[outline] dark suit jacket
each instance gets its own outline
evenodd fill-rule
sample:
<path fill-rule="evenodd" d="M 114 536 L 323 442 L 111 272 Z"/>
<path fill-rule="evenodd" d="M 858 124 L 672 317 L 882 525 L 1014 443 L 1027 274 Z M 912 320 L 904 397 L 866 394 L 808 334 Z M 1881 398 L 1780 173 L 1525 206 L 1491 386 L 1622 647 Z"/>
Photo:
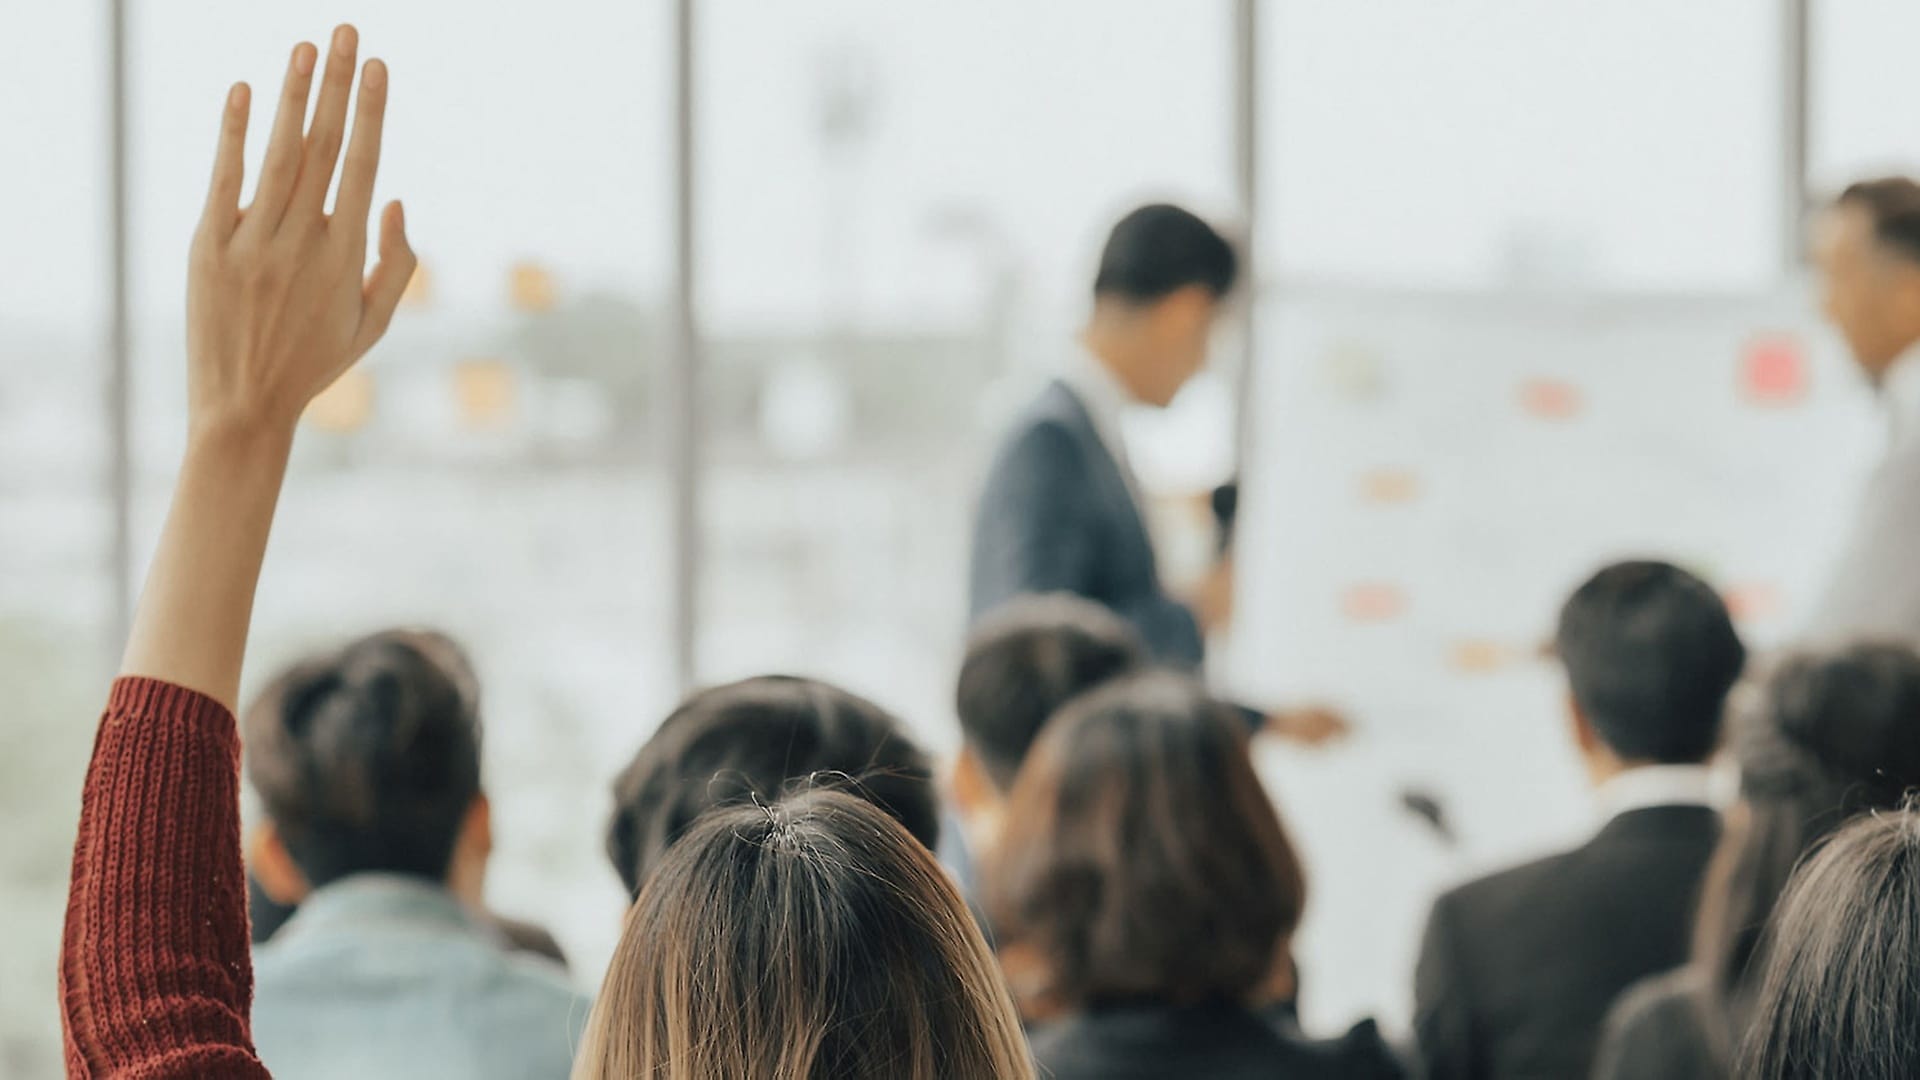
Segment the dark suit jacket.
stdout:
<path fill-rule="evenodd" d="M 995 457 L 976 513 L 971 562 L 970 612 L 973 619 L 1020 595 L 1065 591 L 1099 602 L 1134 624 L 1159 662 L 1190 668 L 1200 665 L 1205 644 L 1192 612 L 1164 591 L 1158 573 L 1150 536 L 1117 462 L 1107 450 L 1085 406 L 1067 385 L 1056 381 L 1021 414 Z"/>
<path fill-rule="evenodd" d="M 1433 907 L 1416 974 L 1415 1030 L 1429 1080 L 1579 1080 L 1588 1076 L 1602 1025 L 1612 1001 L 1632 983 L 1685 962 L 1700 879 L 1719 835 L 1719 815 L 1705 807 L 1668 805 L 1619 814 L 1585 846 L 1472 882 L 1441 897 Z"/>
<path fill-rule="evenodd" d="M 1593 1070 L 1593 1080 L 1719 1080 L 1729 1074 L 1707 1025 L 1701 999 L 1702 978 L 1691 968 L 1685 968 L 1639 983 L 1622 996 L 1608 1018 Z"/>
<path fill-rule="evenodd" d="M 1225 1005 L 1185 1009 L 1144 1005 L 1097 1010 L 1033 1031 L 1030 1042 L 1042 1077 L 1061 1080 L 1397 1080 L 1403 1073 L 1369 1022 L 1361 1024 L 1342 1039 L 1318 1042 L 1291 1036 L 1265 1017 L 1239 1006 Z"/>

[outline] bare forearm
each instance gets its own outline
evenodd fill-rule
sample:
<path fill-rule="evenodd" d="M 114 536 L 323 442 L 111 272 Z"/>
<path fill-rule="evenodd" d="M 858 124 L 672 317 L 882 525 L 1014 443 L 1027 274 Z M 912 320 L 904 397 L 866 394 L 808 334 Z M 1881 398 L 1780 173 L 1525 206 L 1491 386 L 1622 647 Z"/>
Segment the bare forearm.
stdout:
<path fill-rule="evenodd" d="M 242 663 L 255 590 L 290 449 L 292 429 L 283 423 L 232 420 L 200 427 L 190 438 L 171 506 L 136 614 L 122 665 L 122 674 L 158 679 L 204 693 L 232 710 L 236 709 Z"/>

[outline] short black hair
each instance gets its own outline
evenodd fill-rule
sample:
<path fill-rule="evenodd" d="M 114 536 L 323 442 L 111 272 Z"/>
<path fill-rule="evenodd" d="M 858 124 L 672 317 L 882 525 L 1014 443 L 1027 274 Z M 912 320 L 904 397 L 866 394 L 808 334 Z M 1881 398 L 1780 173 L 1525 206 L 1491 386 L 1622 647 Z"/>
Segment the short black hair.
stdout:
<path fill-rule="evenodd" d="M 1147 665 L 1147 649 L 1131 626 L 1104 606 L 1070 593 L 1021 596 L 993 610 L 979 623 L 969 641 L 957 683 L 956 710 L 965 741 L 1000 791 L 1007 791 L 1045 721 L 1069 701 L 1094 687 Z"/>
<path fill-rule="evenodd" d="M 1168 204 L 1150 204 L 1130 212 L 1113 227 L 1104 248 L 1094 286 L 1094 297 L 1138 304 L 1155 302 L 1184 287 L 1199 285 L 1219 299 L 1231 293 L 1238 275 L 1238 256 L 1232 244 L 1204 220 L 1182 208 Z"/>
<path fill-rule="evenodd" d="M 614 809 L 606 834 L 606 852 L 630 894 L 636 896 L 663 854 L 704 812 L 719 806 L 756 802 L 770 806 L 804 785 L 841 787 L 883 809 L 930 849 L 938 844 L 939 812 L 930 759 L 890 713 L 870 701 L 821 681 L 787 676 L 762 676 L 700 691 L 687 698 L 657 729 L 614 783 Z"/>
<path fill-rule="evenodd" d="M 1671 564 L 1654 561 L 1629 561 L 1607 566 L 1575 590 L 1561 611 L 1555 645 L 1568 676 L 1575 702 L 1601 739 L 1624 760 L 1697 764 L 1711 755 L 1718 743 L 1727 696 L 1744 668 L 1746 653 L 1722 597 L 1705 581 Z"/>
<path fill-rule="evenodd" d="M 251 781 L 291 858 L 312 888 L 361 872 L 387 872 L 445 881 L 462 826 L 481 789 L 481 729 L 476 685 L 464 654 L 450 638 L 428 631 L 392 630 L 361 638 L 336 651 L 299 662 L 276 677 L 247 713 L 246 761 Z"/>
<path fill-rule="evenodd" d="M 1903 176 L 1890 176 L 1853 183 L 1834 200 L 1837 207 L 1859 207 L 1869 216 L 1877 242 L 1911 262 L 1920 263 L 1920 183 Z"/>

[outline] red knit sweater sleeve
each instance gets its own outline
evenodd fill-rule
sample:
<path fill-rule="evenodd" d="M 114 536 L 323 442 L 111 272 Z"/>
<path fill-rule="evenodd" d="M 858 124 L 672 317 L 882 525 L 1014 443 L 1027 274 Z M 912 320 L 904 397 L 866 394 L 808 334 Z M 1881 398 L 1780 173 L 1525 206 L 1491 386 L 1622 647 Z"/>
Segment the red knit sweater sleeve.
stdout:
<path fill-rule="evenodd" d="M 89 1078 L 262 1078 L 268 1075 L 253 1052 L 249 1028 L 252 976 L 239 829 L 239 745 L 234 718 L 224 706 L 197 692 L 156 680 L 123 677 L 114 684 L 85 781 L 61 956 L 60 989 L 68 1075 Z"/>

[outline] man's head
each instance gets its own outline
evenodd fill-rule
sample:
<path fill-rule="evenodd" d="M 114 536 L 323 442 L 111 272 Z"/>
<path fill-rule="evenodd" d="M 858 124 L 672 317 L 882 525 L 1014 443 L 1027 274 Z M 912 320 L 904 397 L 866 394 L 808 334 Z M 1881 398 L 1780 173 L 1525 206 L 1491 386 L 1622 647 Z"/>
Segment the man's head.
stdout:
<path fill-rule="evenodd" d="M 1820 221 L 1815 252 L 1822 278 L 1823 306 L 1827 316 L 1845 338 L 1856 362 L 1877 383 L 1896 360 L 1920 339 L 1920 184 L 1903 177 L 1891 177 L 1853 184 L 1838 197 Z"/>
<path fill-rule="evenodd" d="M 718 806 L 757 803 L 770 807 L 801 786 L 839 787 L 884 809 L 930 850 L 938 841 L 939 811 L 929 758 L 905 734 L 899 721 L 877 705 L 831 685 L 805 678 L 763 676 L 704 690 L 689 697 L 660 726 L 614 783 L 614 812 L 607 831 L 606 851 L 630 894 L 636 896 L 665 852 L 704 812 Z"/>
<path fill-rule="evenodd" d="M 969 641 L 957 684 L 956 709 L 964 739 L 965 767 L 983 775 L 992 791 L 967 793 L 970 801 L 1005 795 L 1045 721 L 1070 700 L 1117 677 L 1140 670 L 1147 664 L 1147 651 L 1132 627 L 1101 605 L 1068 593 L 1020 597 L 994 610 L 977 626 Z"/>
<path fill-rule="evenodd" d="M 475 900 L 491 844 L 487 805 L 480 783 L 481 735 L 476 681 L 464 654 L 450 639 L 429 631 L 386 631 L 297 664 L 279 675 L 246 713 L 247 770 L 269 818 L 254 842 L 255 869 L 268 893 L 281 902 L 297 902 L 306 891 L 358 873 L 379 872 L 414 876 L 447 885 Z"/>
<path fill-rule="evenodd" d="M 1580 585 L 1561 610 L 1555 645 L 1567 673 L 1579 742 L 1596 776 L 1641 764 L 1696 764 L 1710 757 L 1718 743 L 1725 700 L 1744 667 L 1746 652 L 1720 596 L 1705 582 L 1669 563 L 1633 560 L 1608 566 Z"/>
<path fill-rule="evenodd" d="M 1133 211 L 1115 225 L 1104 248 L 1094 286 L 1095 312 L 1089 335 L 1095 350 L 1141 403 L 1166 406 L 1206 362 L 1210 337 L 1215 321 L 1238 276 L 1238 257 L 1232 245 L 1207 223 L 1186 210 L 1167 204 L 1152 204 Z"/>

